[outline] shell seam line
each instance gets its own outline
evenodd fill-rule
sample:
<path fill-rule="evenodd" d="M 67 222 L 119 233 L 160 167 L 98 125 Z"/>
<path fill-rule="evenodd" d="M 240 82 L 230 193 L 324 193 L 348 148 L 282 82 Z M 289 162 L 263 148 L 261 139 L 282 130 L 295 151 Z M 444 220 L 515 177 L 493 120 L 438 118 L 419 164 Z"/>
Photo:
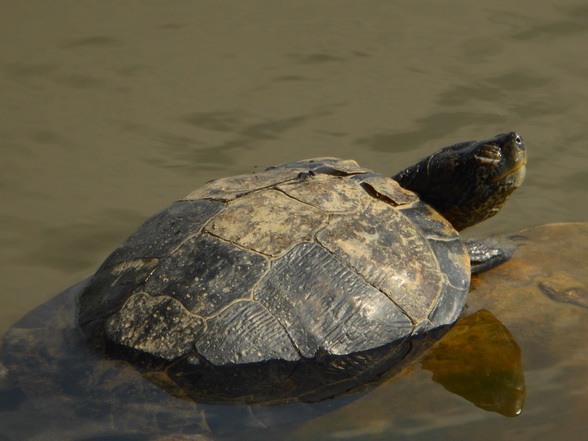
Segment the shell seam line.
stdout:
<path fill-rule="evenodd" d="M 301 359 L 305 358 L 296 344 L 293 338 L 288 331 L 286 327 L 277 316 L 270 311 L 267 307 L 257 300 L 254 299 L 252 300 L 256 302 L 274 318 L 278 324 L 284 331 L 285 334 L 291 343 L 293 348 L 300 357 Z M 260 282 L 267 277 L 267 273 L 260 281 Z"/>
<path fill-rule="evenodd" d="M 442 273 L 441 268 L 439 262 L 439 258 L 435 252 L 431 245 L 428 241 L 428 237 L 424 233 L 419 226 L 414 223 L 402 210 L 398 210 L 399 214 L 407 221 L 415 227 L 416 232 L 425 242 L 430 252 L 435 258 L 435 266 L 437 270 L 438 274 L 442 274 L 443 276 L 441 280 L 443 282 L 447 280 L 446 275 Z M 439 296 L 430 306 L 430 311 L 434 310 L 438 304 L 439 300 Z M 430 312 L 427 315 L 427 320 L 429 320 Z M 418 323 L 414 325 L 418 327 Z M 442 288 L 442 286 L 439 287 Z"/>
<path fill-rule="evenodd" d="M 350 211 L 328 211 L 321 208 L 317 206 L 303 200 L 297 198 L 291 195 L 284 190 L 276 187 L 273 189 L 280 192 L 289 198 L 303 204 L 314 208 L 315 209 L 325 213 L 328 215 L 334 214 L 335 215 L 344 215 L 356 213 L 360 211 L 364 207 L 360 206 L 358 209 Z M 340 176 L 328 175 L 340 179 L 348 176 Z M 284 182 L 277 184 L 278 186 L 286 182 Z M 311 179 L 313 178 L 308 178 Z M 359 204 L 362 205 L 364 204 Z"/>
<path fill-rule="evenodd" d="M 444 275 L 445 280 L 447 285 L 448 285 L 457 290 L 461 290 L 466 289 L 463 287 L 458 287 L 452 284 L 447 277 L 447 276 Z M 469 292 L 469 287 L 468 290 Z"/>
<path fill-rule="evenodd" d="M 307 240 L 302 240 L 285 249 L 279 254 L 275 256 L 256 250 L 251 249 L 244 246 L 236 242 L 227 239 L 217 235 L 206 228 L 207 222 L 200 231 L 192 235 L 184 241 L 183 240 L 182 244 L 189 239 L 199 234 L 206 234 L 219 240 L 230 244 L 235 246 L 243 250 L 266 257 L 271 263 L 271 260 L 281 258 L 291 250 L 297 245 L 302 242 L 307 242 Z M 298 200 L 287 195 L 285 195 L 294 200 Z M 318 210 L 319 209 L 309 204 L 307 204 Z M 321 229 L 325 227 L 323 226 L 318 228 Z M 327 213 L 327 217 L 331 214 Z M 324 220 L 320 222 L 323 224 Z"/>
<path fill-rule="evenodd" d="M 458 242 L 462 244 L 463 246 L 463 242 L 459 237 L 449 238 L 442 238 L 425 235 L 424 237 L 428 240 L 432 240 L 432 241 L 448 243 L 451 242 Z M 444 273 L 444 279 L 447 285 L 448 285 L 457 290 L 461 290 L 465 288 L 459 287 L 452 284 L 447 276 Z M 467 255 L 467 248 L 466 250 L 465 249 Z"/>
<path fill-rule="evenodd" d="M 177 303 L 190 315 L 203 320 L 204 324 L 203 334 L 208 328 L 208 320 L 213 319 L 221 314 L 229 308 L 238 303 L 243 302 L 249 302 L 254 301 L 270 314 L 284 331 L 287 337 L 290 341 L 295 351 L 299 354 L 301 358 L 304 358 L 284 324 L 267 308 L 260 302 L 254 298 L 254 292 L 261 282 L 268 277 L 274 263 L 270 259 L 269 263 L 269 267 L 263 276 L 254 284 L 250 290 L 250 297 L 239 298 L 232 301 L 222 307 L 213 314 L 207 316 L 203 316 L 190 312 L 181 301 L 167 294 L 153 295 L 144 290 L 134 293 L 133 295 L 141 293 L 151 296 L 152 298 L 161 297 L 165 297 L 175 301 Z M 217 236 L 207 231 L 204 232 L 223 241 L 238 246 L 238 245 Z M 238 247 L 257 254 L 266 255 L 242 247 Z M 195 350 L 196 348 L 197 339 L 193 343 Z"/>
<path fill-rule="evenodd" d="M 215 235 L 206 229 L 203 232 L 222 241 L 229 243 L 247 251 L 262 255 L 268 258 L 269 262 L 269 267 L 265 274 L 253 285 L 250 291 L 251 297 L 247 298 L 236 299 L 223 307 L 216 313 L 206 317 L 206 320 L 217 316 L 223 312 L 232 305 L 240 301 L 254 301 L 268 312 L 276 321 L 283 330 L 290 341 L 294 350 L 298 353 L 301 358 L 305 358 L 302 354 L 286 327 L 276 315 L 271 312 L 268 308 L 256 299 L 254 298 L 254 294 L 257 288 L 269 275 L 273 266 L 273 257 L 260 252 L 254 251 L 243 247 L 238 244 Z M 281 257 L 297 245 L 297 243 L 279 256 L 277 258 Z"/>
<path fill-rule="evenodd" d="M 302 354 L 296 344 L 293 338 L 288 331 L 286 327 L 275 314 L 271 311 L 262 303 L 256 299 L 254 295 L 258 287 L 262 282 L 268 278 L 270 274 L 274 264 L 273 260 L 269 260 L 269 267 L 265 273 L 252 287 L 250 291 L 251 293 L 251 297 L 249 300 L 255 302 L 265 310 L 275 319 L 279 326 L 283 329 L 285 334 L 291 343 L 294 350 L 298 353 L 301 358 L 304 358 Z"/>
<path fill-rule="evenodd" d="M 460 238 L 458 237 L 454 237 L 450 238 L 450 237 L 445 238 L 436 236 L 429 235 L 425 235 L 423 234 L 424 239 L 440 242 L 451 242 L 455 241 L 462 242 Z"/>
<path fill-rule="evenodd" d="M 354 211 L 346 212 L 335 212 L 327 211 L 310 203 L 297 198 L 289 194 L 283 190 L 279 188 L 275 188 L 273 189 L 281 193 L 287 197 L 295 201 L 313 208 L 314 209 L 325 213 L 326 211 L 327 215 L 334 214 L 345 214 L 354 213 Z"/>
<path fill-rule="evenodd" d="M 145 290 L 141 290 L 133 293 L 125 302 L 121 309 L 129 302 L 132 297 L 139 294 L 143 294 L 155 299 L 156 298 L 165 298 L 169 299 L 173 301 L 177 304 L 184 310 L 186 314 L 199 319 L 202 320 L 204 326 L 203 327 L 202 333 L 206 332 L 208 328 L 207 318 L 193 313 L 187 309 L 185 305 L 180 301 L 173 297 L 167 294 L 153 295 Z M 196 338 L 192 344 L 195 345 L 196 342 Z M 113 316 L 112 314 L 109 318 Z"/>
<path fill-rule="evenodd" d="M 204 227 L 203 227 L 202 231 L 196 234 L 206 234 L 219 240 L 223 242 L 228 243 L 251 253 L 260 255 L 265 257 L 269 259 L 274 259 L 274 257 L 268 254 L 245 247 L 235 242 L 219 236 L 210 231 Z"/>
<path fill-rule="evenodd" d="M 365 276 L 358 271 L 359 270 L 349 263 L 344 261 L 323 244 L 318 237 L 319 232 L 323 230 L 328 226 L 330 222 L 322 228 L 317 231 L 314 236 L 314 240 L 325 250 L 342 265 L 349 268 L 362 280 L 367 284 L 384 295 L 403 313 L 414 326 L 415 322 L 414 321 L 401 306 L 383 291 L 371 282 L 365 278 Z"/>
<path fill-rule="evenodd" d="M 167 253 L 160 256 L 154 257 L 148 257 L 153 258 L 160 260 L 169 256 L 173 254 L 189 240 L 205 232 L 205 228 L 212 218 L 216 216 L 226 209 L 228 204 L 225 201 L 215 200 L 215 202 L 223 203 L 223 207 L 217 211 L 205 221 L 199 229 L 189 234 L 182 240 L 172 249 L 170 249 Z M 183 199 L 176 202 L 187 201 L 195 201 L 202 200 L 204 199 L 185 200 Z M 137 258 L 135 259 L 129 259 L 126 261 L 142 259 L 147 259 L 145 258 Z"/>
<path fill-rule="evenodd" d="M 269 259 L 267 259 L 269 263 L 269 267 L 263 276 L 254 284 L 250 290 L 250 297 L 243 297 L 235 299 L 223 306 L 214 313 L 207 316 L 200 316 L 192 314 L 196 316 L 201 317 L 205 320 L 211 319 L 216 317 L 233 305 L 240 302 L 247 301 L 255 301 L 258 303 L 253 297 L 253 293 L 256 288 L 263 279 L 267 277 L 267 276 L 271 270 L 272 265 L 272 261 Z M 272 257 L 240 246 L 232 242 L 219 237 L 207 231 L 202 232 L 220 240 L 224 242 L 229 243 L 238 247 L 244 250 L 252 253 L 261 255 L 265 257 Z"/>
<path fill-rule="evenodd" d="M 295 342 L 293 338 L 288 331 L 286 327 L 279 318 L 262 303 L 255 298 L 255 293 L 258 287 L 262 282 L 268 278 L 274 265 L 274 261 L 269 258 L 269 267 L 263 276 L 252 286 L 251 291 L 251 301 L 254 301 L 270 314 L 284 331 L 285 334 L 291 343 L 293 348 L 299 354 L 300 358 L 304 358 L 304 357 Z M 292 249 L 295 245 L 294 246 L 289 249 Z"/>
<path fill-rule="evenodd" d="M 244 190 L 243 192 L 234 194 L 234 197 L 216 196 L 204 196 L 199 198 L 193 199 L 186 199 L 189 195 L 175 202 L 188 201 L 193 201 L 204 200 L 224 203 L 227 204 L 235 200 L 248 195 L 254 193 L 269 189 L 273 189 L 275 186 L 283 184 L 297 179 L 295 175 L 294 177 L 289 178 L 267 185 L 249 190 Z M 206 184 L 202 187 L 201 188 L 206 187 Z M 214 182 L 214 180 L 210 182 Z"/>

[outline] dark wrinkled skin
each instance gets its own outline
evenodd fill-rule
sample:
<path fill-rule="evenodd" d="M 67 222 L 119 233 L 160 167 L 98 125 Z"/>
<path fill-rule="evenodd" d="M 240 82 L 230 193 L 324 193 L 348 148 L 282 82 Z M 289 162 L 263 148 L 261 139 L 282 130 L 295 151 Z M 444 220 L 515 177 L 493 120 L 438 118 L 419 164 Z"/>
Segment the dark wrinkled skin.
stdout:
<path fill-rule="evenodd" d="M 459 231 L 476 224 L 495 215 L 513 192 L 522 182 L 525 175 L 527 156 L 522 137 L 515 132 L 510 132 L 482 141 L 472 141 L 453 145 L 443 149 L 392 177 L 402 186 L 418 194 L 422 200 L 430 204 L 438 211 Z"/>

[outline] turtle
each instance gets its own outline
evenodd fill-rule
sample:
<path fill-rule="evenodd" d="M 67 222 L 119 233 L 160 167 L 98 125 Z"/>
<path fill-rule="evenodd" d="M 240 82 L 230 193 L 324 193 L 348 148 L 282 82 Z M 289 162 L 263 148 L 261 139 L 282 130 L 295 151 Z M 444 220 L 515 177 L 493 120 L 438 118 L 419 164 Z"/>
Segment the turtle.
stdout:
<path fill-rule="evenodd" d="M 326 158 L 305 160 L 268 168 L 262 172 L 211 181 L 149 219 L 105 260 L 96 273 L 25 316 L 6 333 L 0 347 L 0 406 L 18 440 L 47 422 L 46 436 L 76 439 L 91 433 L 101 437 L 140 433 L 153 440 L 153 433 L 204 433 L 228 430 L 227 420 L 237 427 L 273 426 L 329 411 L 399 373 L 419 357 L 450 328 L 462 311 L 473 272 L 482 272 L 505 261 L 511 253 L 502 245 L 462 241 L 458 231 L 493 216 L 525 178 L 526 151 L 522 137 L 513 131 L 482 141 L 472 141 L 447 147 L 389 178 L 358 165 L 355 161 Z M 21 422 L 40 419 L 45 422 L 32 426 Z M 217 404 L 233 404 L 221 412 Z"/>
<path fill-rule="evenodd" d="M 254 395 L 258 383 L 266 385 L 267 375 L 253 369 L 263 365 L 266 371 L 305 372 L 296 386 L 308 384 L 312 394 L 322 387 L 307 380 L 313 376 L 300 367 L 341 363 L 341 357 L 364 353 L 364 363 L 345 361 L 363 372 L 376 362 L 365 354 L 386 346 L 397 362 L 409 352 L 398 345 L 454 323 L 463 308 L 470 283 L 472 259 L 476 271 L 484 270 L 508 257 L 504 251 L 477 243 L 464 243 L 458 232 L 496 214 L 525 177 L 526 151 L 522 137 L 514 131 L 481 141 L 471 141 L 446 147 L 391 177 L 378 174 L 349 159 L 317 158 L 271 167 L 261 172 L 216 180 L 209 182 L 149 219 L 106 259 L 79 296 L 79 324 L 90 345 L 104 355 L 131 360 L 134 364 L 166 369 L 175 382 L 199 383 L 203 372 L 231 372 L 213 382 L 224 386 L 219 392 L 207 381 L 201 387 L 209 397 L 222 395 L 229 399 Z M 303 393 L 295 386 L 288 392 L 299 398 Z M 320 379 L 319 385 L 329 384 L 331 380 Z"/>

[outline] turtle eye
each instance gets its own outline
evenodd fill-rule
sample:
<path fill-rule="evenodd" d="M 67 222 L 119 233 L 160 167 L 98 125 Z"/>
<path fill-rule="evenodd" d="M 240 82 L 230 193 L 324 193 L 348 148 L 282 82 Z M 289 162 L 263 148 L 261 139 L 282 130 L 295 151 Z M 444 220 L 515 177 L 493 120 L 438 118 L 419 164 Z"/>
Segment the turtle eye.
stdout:
<path fill-rule="evenodd" d="M 514 141 L 517 146 L 523 146 L 524 144 L 523 138 L 520 135 L 516 134 L 515 135 Z"/>
<path fill-rule="evenodd" d="M 496 165 L 501 162 L 502 156 L 501 148 L 494 144 L 487 144 L 481 148 L 474 154 L 474 158 L 475 158 L 479 165 L 486 167 L 491 167 Z"/>

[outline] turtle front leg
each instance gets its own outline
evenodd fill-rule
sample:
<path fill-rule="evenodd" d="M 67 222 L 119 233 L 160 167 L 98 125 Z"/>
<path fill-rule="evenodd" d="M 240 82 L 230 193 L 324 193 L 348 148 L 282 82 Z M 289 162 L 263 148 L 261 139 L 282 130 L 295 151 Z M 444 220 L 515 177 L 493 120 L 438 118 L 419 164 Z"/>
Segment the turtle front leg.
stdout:
<path fill-rule="evenodd" d="M 484 241 L 476 240 L 468 240 L 464 242 L 470 257 L 472 275 L 473 274 L 477 274 L 491 269 L 503 263 L 511 258 L 516 246 L 502 243 L 501 244 L 493 243 L 489 240 Z"/>

